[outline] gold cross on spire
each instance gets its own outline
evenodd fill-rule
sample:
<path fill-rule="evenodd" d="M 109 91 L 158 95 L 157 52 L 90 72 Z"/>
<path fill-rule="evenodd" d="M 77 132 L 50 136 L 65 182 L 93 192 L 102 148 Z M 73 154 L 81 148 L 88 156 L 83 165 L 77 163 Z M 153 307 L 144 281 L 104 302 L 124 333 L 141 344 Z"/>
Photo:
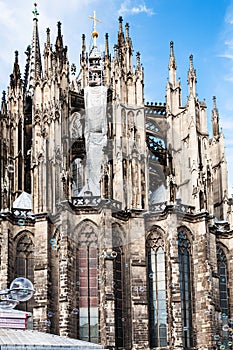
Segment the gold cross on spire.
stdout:
<path fill-rule="evenodd" d="M 96 40 L 98 37 L 98 32 L 96 30 L 96 22 L 97 22 L 101 23 L 102 21 L 96 18 L 96 11 L 94 11 L 94 15 L 92 16 L 88 16 L 88 18 L 93 20 L 93 31 L 92 36 L 94 40 L 94 47 L 96 47 Z"/>

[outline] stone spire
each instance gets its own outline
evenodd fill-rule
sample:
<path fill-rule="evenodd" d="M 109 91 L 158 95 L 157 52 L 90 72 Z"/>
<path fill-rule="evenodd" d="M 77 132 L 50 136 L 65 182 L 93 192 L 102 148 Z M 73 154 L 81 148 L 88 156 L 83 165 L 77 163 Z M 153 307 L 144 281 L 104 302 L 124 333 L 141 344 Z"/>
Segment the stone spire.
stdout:
<path fill-rule="evenodd" d="M 42 76 L 42 67 L 40 49 L 39 39 L 38 24 L 38 19 L 37 17 L 39 14 L 37 10 L 37 5 L 35 2 L 35 7 L 33 13 L 34 16 L 33 21 L 34 22 L 33 33 L 32 43 L 30 55 L 29 65 L 29 69 L 28 74 L 29 74 L 28 81 L 27 91 L 31 93 L 33 93 L 35 85 L 35 81 Z"/>
<path fill-rule="evenodd" d="M 4 90 L 2 94 L 1 110 L 1 114 L 5 116 L 7 115 L 7 106 L 6 97 L 6 93 Z"/>
<path fill-rule="evenodd" d="M 110 85 L 111 77 L 111 61 L 109 53 L 109 48 L 108 33 L 106 33 L 105 38 L 105 51 L 104 68 L 104 82 L 106 86 L 108 86 Z"/>
<path fill-rule="evenodd" d="M 217 97 L 213 96 L 213 102 L 212 119 L 212 129 L 213 135 L 214 137 L 219 136 L 219 114 L 216 103 L 216 98 Z"/>
<path fill-rule="evenodd" d="M 17 87 L 18 85 L 20 88 L 21 84 L 21 77 L 20 68 L 18 62 L 18 51 L 15 51 L 15 60 L 14 65 L 13 72 L 10 77 L 10 86 L 13 88 Z"/>
<path fill-rule="evenodd" d="M 85 34 L 82 34 L 82 50 L 80 56 L 80 63 L 82 79 L 81 80 L 82 88 L 85 88 L 87 84 L 87 67 L 88 63 L 87 60 L 86 47 L 86 43 Z"/>
<path fill-rule="evenodd" d="M 60 20 L 57 24 L 58 30 L 56 41 L 56 51 L 59 52 L 63 50 L 63 38 L 61 34 L 61 24 Z"/>
<path fill-rule="evenodd" d="M 50 28 L 47 28 L 46 33 L 47 34 L 46 39 L 46 43 L 47 47 L 50 47 L 51 43 L 50 42 Z"/>
<path fill-rule="evenodd" d="M 181 99 L 182 101 L 181 94 L 181 87 L 180 80 L 177 81 L 176 74 L 177 67 L 174 52 L 174 46 L 173 41 L 170 41 L 170 54 L 168 66 L 169 74 L 169 76 L 166 89 L 166 102 L 167 108 L 170 112 L 174 114 L 174 115 L 179 112 L 179 109 L 181 105 Z"/>
<path fill-rule="evenodd" d="M 121 15 L 118 20 L 119 20 L 119 24 L 118 39 L 118 48 L 119 48 L 123 45 L 125 44 L 125 40 L 123 30 L 123 25 L 122 27 L 123 19 Z"/>
<path fill-rule="evenodd" d="M 141 70 L 141 65 L 140 52 L 136 52 L 136 70 Z"/>
<path fill-rule="evenodd" d="M 171 41 L 170 44 L 170 56 L 168 68 L 169 70 L 169 82 L 174 85 L 176 82 L 176 63 L 174 53 L 173 45 L 173 41 Z"/>
<path fill-rule="evenodd" d="M 196 71 L 193 66 L 193 55 L 190 55 L 189 59 L 190 61 L 190 65 L 188 73 L 188 80 L 189 92 L 189 96 L 196 97 L 196 81 L 197 83 L 196 76 Z"/>
<path fill-rule="evenodd" d="M 109 37 L 108 33 L 106 33 L 105 38 L 105 58 L 109 58 L 109 44 L 108 37 Z"/>

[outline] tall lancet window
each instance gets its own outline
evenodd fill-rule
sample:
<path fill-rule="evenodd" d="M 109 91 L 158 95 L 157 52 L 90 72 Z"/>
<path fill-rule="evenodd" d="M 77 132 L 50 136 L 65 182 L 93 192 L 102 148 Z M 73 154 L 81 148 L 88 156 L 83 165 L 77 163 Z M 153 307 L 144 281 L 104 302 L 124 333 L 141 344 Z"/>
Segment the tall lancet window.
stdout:
<path fill-rule="evenodd" d="M 226 256 L 223 251 L 220 247 L 217 247 L 217 260 L 219 279 L 219 294 L 220 302 L 221 312 L 227 316 L 228 316 L 229 311 L 228 298 L 227 277 L 227 261 Z"/>
<path fill-rule="evenodd" d="M 82 227 L 79 237 L 78 259 L 79 267 L 79 338 L 85 341 L 89 341 L 93 343 L 98 343 L 99 338 L 98 333 L 98 303 L 99 305 L 98 296 L 98 260 L 97 237 L 92 226 L 87 223 L 85 223 Z"/>
<path fill-rule="evenodd" d="M 150 343 L 150 347 L 163 347 L 167 346 L 167 316 L 166 293 L 166 285 L 165 262 L 165 256 L 162 239 L 154 236 L 156 235 L 152 233 L 147 241 L 147 249 L 148 271 L 149 304 L 149 321 Z"/>
<path fill-rule="evenodd" d="M 78 195 L 83 187 L 83 168 L 82 161 L 80 158 L 76 158 L 72 163 L 72 169 L 73 187 L 73 197 L 78 196 Z"/>
<path fill-rule="evenodd" d="M 124 346 L 124 342 L 123 321 L 123 297 L 122 264 L 122 258 L 123 260 L 122 252 L 122 248 L 120 247 L 114 247 L 114 251 L 115 257 L 113 261 L 113 276 L 114 286 L 115 312 L 115 335 L 116 349 L 122 349 Z"/>
<path fill-rule="evenodd" d="M 124 311 L 127 307 L 128 300 L 126 300 L 125 295 L 126 291 L 125 278 L 126 269 L 124 269 L 125 264 L 124 251 L 124 245 L 123 243 L 125 238 L 123 229 L 117 224 L 113 224 L 112 229 L 112 242 L 113 246 L 112 250 L 112 258 L 113 280 L 114 306 L 115 326 L 115 349 L 121 349 L 128 348 L 129 344 L 128 343 L 127 325 L 126 315 Z M 111 266 L 109 263 L 106 268 Z"/>
<path fill-rule="evenodd" d="M 18 277 L 23 277 L 28 278 L 33 284 L 34 280 L 34 245 L 30 237 L 26 234 L 25 234 L 20 237 L 20 238 L 17 243 L 16 250 L 15 272 L 15 278 Z M 29 300 L 29 301 L 25 303 L 19 304 L 18 308 L 22 310 L 26 310 L 31 311 L 33 303 L 32 299 Z"/>
<path fill-rule="evenodd" d="M 191 276 L 190 250 L 191 248 L 190 242 L 185 232 L 180 231 L 178 235 L 178 253 L 179 261 L 180 283 L 181 309 L 182 323 L 182 333 L 183 345 L 185 348 L 189 348 L 193 346 L 192 317 L 192 299 Z"/>

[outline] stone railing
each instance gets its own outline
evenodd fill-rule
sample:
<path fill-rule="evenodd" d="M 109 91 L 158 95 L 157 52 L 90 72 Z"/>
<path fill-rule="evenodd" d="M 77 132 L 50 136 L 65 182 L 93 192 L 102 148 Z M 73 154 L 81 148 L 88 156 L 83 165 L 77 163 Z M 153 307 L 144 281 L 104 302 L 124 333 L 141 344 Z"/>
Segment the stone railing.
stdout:
<path fill-rule="evenodd" d="M 114 210 L 121 211 L 122 209 L 122 203 L 112 199 L 106 199 L 102 198 L 99 196 L 87 196 L 85 197 L 72 197 L 71 201 L 73 206 L 77 207 L 88 206 L 97 207 L 101 207 L 106 206 L 113 209 Z"/>
<path fill-rule="evenodd" d="M 180 212 L 186 214 L 195 214 L 195 208 L 194 206 L 186 205 L 183 204 L 178 202 L 176 203 L 172 203 L 163 202 L 159 203 L 156 203 L 149 206 L 149 210 L 152 212 L 163 212 L 166 208 L 167 206 L 172 207 L 172 209 Z"/>
<path fill-rule="evenodd" d="M 12 213 L 14 217 L 18 218 L 29 219 L 33 220 L 35 219 L 35 215 L 32 213 L 31 209 L 24 209 L 16 208 L 12 208 Z"/>

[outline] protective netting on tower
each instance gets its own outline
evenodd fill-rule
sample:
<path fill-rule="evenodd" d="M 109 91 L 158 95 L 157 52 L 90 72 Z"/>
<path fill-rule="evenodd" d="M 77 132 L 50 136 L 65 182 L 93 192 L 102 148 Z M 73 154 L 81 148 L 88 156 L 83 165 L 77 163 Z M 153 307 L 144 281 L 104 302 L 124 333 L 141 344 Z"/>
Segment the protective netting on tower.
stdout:
<path fill-rule="evenodd" d="M 103 162 L 103 147 L 107 145 L 107 120 L 106 116 L 107 96 L 107 88 L 103 86 L 91 87 L 87 86 L 84 91 L 85 107 L 85 125 L 84 132 L 86 147 L 86 155 L 85 178 L 85 185 L 81 191 L 79 195 L 81 196 L 85 196 L 85 192 L 90 191 L 93 196 L 100 196 L 100 190 L 101 166 Z"/>

